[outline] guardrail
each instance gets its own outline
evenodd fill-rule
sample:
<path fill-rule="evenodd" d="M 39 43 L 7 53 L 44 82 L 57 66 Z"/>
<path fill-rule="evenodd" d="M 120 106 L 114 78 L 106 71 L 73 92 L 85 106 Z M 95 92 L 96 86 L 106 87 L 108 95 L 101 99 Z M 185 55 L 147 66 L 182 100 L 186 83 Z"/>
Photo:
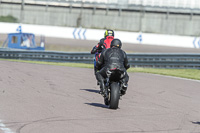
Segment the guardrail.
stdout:
<path fill-rule="evenodd" d="M 141 54 L 128 54 L 128 58 L 129 62 L 132 67 L 138 67 L 157 68 L 175 68 L 200 69 L 200 54 L 153 54 L 147 53 L 149 54 L 145 54 L 139 53 Z M 69 62 L 82 63 L 93 64 L 94 55 L 92 55 L 89 53 L 79 53 L 67 52 L 47 51 L 33 51 L 17 50 L 1 49 L 0 52 L 0 58 L 9 59 L 31 60 L 43 61 L 56 62 Z"/>

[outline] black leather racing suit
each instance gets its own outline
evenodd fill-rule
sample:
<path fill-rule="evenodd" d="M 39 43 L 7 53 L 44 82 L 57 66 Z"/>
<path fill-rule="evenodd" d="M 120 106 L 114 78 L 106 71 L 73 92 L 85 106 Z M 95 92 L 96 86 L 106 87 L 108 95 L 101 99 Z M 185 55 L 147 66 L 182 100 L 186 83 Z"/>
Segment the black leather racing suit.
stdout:
<path fill-rule="evenodd" d="M 99 42 L 98 45 L 94 46 L 92 50 L 91 49 L 91 54 L 95 54 L 96 53 L 95 57 L 96 63 L 98 61 L 101 55 L 101 52 L 108 48 L 110 48 L 111 41 L 115 38 L 112 36 L 107 36 L 106 38 L 102 38 Z M 95 64 L 94 71 L 95 75 L 97 71 L 96 66 Z"/>
<path fill-rule="evenodd" d="M 102 53 L 102 54 L 96 65 L 97 69 L 103 68 L 98 72 L 97 71 L 96 77 L 99 82 L 100 82 L 100 87 L 105 87 L 104 86 L 104 79 L 107 77 L 106 72 L 111 69 L 117 68 L 125 72 L 125 76 L 123 80 L 124 83 L 127 84 L 129 79 L 129 77 L 126 71 L 130 66 L 128 63 L 128 61 L 127 56 L 125 52 L 119 48 L 115 47 L 107 49 Z M 102 86 L 101 85 L 102 84 L 103 84 Z"/>
<path fill-rule="evenodd" d="M 97 45 L 95 45 L 91 51 L 91 54 L 95 54 L 96 52 L 101 53 L 102 51 L 105 47 L 104 46 L 104 42 L 105 38 L 102 38 Z"/>

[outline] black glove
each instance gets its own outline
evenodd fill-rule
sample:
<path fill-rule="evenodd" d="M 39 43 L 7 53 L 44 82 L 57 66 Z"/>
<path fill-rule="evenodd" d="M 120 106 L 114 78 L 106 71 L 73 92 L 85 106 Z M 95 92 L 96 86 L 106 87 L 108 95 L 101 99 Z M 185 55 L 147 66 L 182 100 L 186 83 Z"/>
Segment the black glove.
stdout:
<path fill-rule="evenodd" d="M 130 64 L 129 63 L 126 67 L 126 70 L 130 68 Z"/>
<path fill-rule="evenodd" d="M 95 54 L 97 51 L 97 47 L 95 47 L 91 50 L 91 54 Z"/>

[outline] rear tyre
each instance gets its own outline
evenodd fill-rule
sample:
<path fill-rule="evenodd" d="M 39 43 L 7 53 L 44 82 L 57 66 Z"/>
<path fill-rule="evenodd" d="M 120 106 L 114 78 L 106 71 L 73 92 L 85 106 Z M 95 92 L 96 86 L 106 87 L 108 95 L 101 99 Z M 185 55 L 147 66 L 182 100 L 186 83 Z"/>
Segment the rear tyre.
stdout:
<path fill-rule="evenodd" d="M 109 108 L 112 109 L 117 109 L 119 104 L 120 92 L 119 93 L 120 89 L 120 88 L 118 84 L 118 83 L 115 82 L 111 84 L 110 100 L 110 104 Z"/>

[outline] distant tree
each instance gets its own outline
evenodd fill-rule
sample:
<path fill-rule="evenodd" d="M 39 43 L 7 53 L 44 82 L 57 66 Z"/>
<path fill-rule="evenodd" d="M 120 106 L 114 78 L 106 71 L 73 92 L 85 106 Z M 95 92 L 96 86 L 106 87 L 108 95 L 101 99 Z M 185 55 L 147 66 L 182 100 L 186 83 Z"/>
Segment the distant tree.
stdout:
<path fill-rule="evenodd" d="M 10 22 L 17 23 L 18 22 L 17 18 L 14 17 L 10 15 L 6 16 L 0 16 L 0 22 Z"/>

